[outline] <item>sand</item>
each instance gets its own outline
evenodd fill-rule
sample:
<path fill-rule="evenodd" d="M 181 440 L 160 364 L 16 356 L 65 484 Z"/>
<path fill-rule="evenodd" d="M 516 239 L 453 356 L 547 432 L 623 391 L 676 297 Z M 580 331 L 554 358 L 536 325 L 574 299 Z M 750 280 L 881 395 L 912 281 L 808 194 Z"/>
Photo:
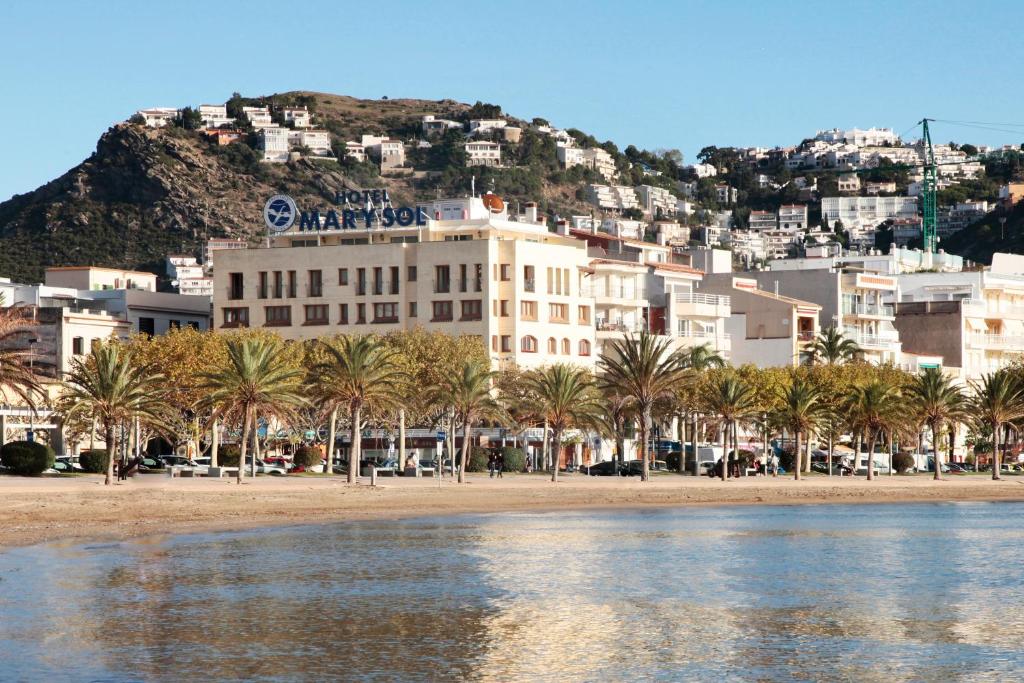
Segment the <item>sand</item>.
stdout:
<path fill-rule="evenodd" d="M 597 508 L 633 508 L 659 506 L 1024 500 L 1024 477 L 1007 476 L 999 482 L 982 475 L 963 475 L 936 482 L 927 475 L 881 477 L 872 482 L 857 478 L 812 476 L 798 483 L 789 478 L 749 477 L 727 482 L 662 473 L 645 484 L 637 478 L 563 476 L 556 485 L 543 475 L 507 475 L 502 479 L 491 479 L 486 475 L 470 475 L 466 484 L 427 479 L 383 478 L 372 488 L 367 479 L 349 486 L 342 477 L 306 476 L 273 477 L 261 476 L 238 485 L 231 479 L 172 479 L 154 473 L 106 488 L 98 475 L 51 478 L 0 477 L 0 548 L 48 542 L 118 539 L 150 535 L 238 529 L 275 525 L 506 511 L 543 511 Z"/>

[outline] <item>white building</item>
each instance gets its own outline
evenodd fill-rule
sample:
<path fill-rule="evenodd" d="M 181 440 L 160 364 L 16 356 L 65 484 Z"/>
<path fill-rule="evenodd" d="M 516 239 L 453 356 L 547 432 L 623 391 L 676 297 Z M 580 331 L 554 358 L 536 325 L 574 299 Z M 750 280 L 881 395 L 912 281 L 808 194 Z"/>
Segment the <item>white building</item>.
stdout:
<path fill-rule="evenodd" d="M 312 122 L 310 113 L 304 105 L 303 107 L 286 107 L 282 109 L 282 112 L 285 122 L 291 124 L 295 129 L 309 128 L 312 126 Z"/>
<path fill-rule="evenodd" d="M 780 206 L 778 213 L 778 225 L 780 230 L 806 230 L 808 226 L 808 213 L 807 206 L 803 204 L 785 204 Z"/>
<path fill-rule="evenodd" d="M 878 225 L 888 220 L 917 218 L 917 197 L 895 196 L 886 197 L 878 196 L 870 197 L 827 197 L 822 199 L 822 216 L 829 228 L 834 229 L 836 220 L 841 221 L 843 228 L 850 231 L 852 237 L 859 239 L 873 234 Z"/>
<path fill-rule="evenodd" d="M 827 142 L 843 142 L 861 147 L 870 146 L 896 145 L 899 141 L 899 136 L 890 128 L 877 128 L 873 127 L 866 130 L 855 128 L 848 130 L 841 130 L 837 128 L 825 131 L 820 131 L 816 134 L 815 139 Z"/>
<path fill-rule="evenodd" d="M 653 217 L 659 214 L 666 216 L 676 216 L 678 198 L 666 189 L 660 187 L 648 185 L 641 185 L 634 188 L 639 200 L 641 210 L 646 214 Z"/>
<path fill-rule="evenodd" d="M 776 213 L 769 211 L 751 210 L 748 220 L 748 226 L 751 231 L 758 231 L 775 230 L 778 226 Z"/>
<path fill-rule="evenodd" d="M 738 196 L 738 190 L 728 185 L 729 184 L 720 183 L 715 186 L 717 201 L 721 204 L 730 205 L 736 203 Z"/>
<path fill-rule="evenodd" d="M 612 186 L 591 184 L 586 186 L 585 193 L 587 201 L 601 209 L 620 212 L 633 208 L 639 208 L 640 204 L 636 193 L 632 187 L 622 186 Z"/>
<path fill-rule="evenodd" d="M 718 172 L 716 167 L 711 164 L 698 163 L 696 164 L 685 166 L 684 168 L 691 171 L 699 178 L 715 177 Z"/>
<path fill-rule="evenodd" d="M 204 104 L 199 106 L 199 113 L 203 123 L 204 129 L 217 128 L 234 125 L 234 119 L 227 116 L 226 105 L 214 105 Z"/>
<path fill-rule="evenodd" d="M 568 168 L 577 165 L 582 165 L 598 172 L 608 181 L 616 176 L 616 168 L 614 160 L 610 154 L 601 148 L 594 148 L 582 149 L 571 147 L 557 147 L 558 158 L 563 167 Z"/>
<path fill-rule="evenodd" d="M 348 141 L 344 144 L 346 145 L 346 156 L 360 162 L 366 162 L 366 153 L 364 145 L 360 142 L 354 141 Z"/>
<path fill-rule="evenodd" d="M 308 149 L 311 156 L 324 157 L 333 157 L 330 133 L 324 130 L 312 130 L 299 129 L 289 132 L 288 136 L 289 142 L 292 147 L 304 147 Z"/>
<path fill-rule="evenodd" d="M 421 124 L 424 135 L 440 135 L 451 129 L 456 130 L 461 130 L 463 126 L 460 122 L 451 120 L 437 118 L 433 115 L 424 115 Z"/>
<path fill-rule="evenodd" d="M 159 128 L 164 127 L 172 123 L 178 117 L 180 110 L 176 108 L 155 107 L 157 108 L 140 109 L 135 113 L 144 119 L 146 127 Z"/>
<path fill-rule="evenodd" d="M 368 158 L 372 158 L 379 163 L 382 171 L 387 169 L 403 167 L 405 163 L 405 152 L 404 145 L 400 140 L 372 135 L 362 135 L 361 142 L 365 154 Z"/>
<path fill-rule="evenodd" d="M 290 143 L 289 138 L 290 130 L 286 128 L 274 127 L 262 128 L 258 133 L 258 142 L 260 149 L 263 153 L 262 161 L 267 162 L 280 163 L 288 161 L 289 157 Z"/>
<path fill-rule="evenodd" d="M 507 122 L 502 119 L 475 119 L 469 121 L 469 135 L 478 135 L 490 131 L 499 130 L 507 126 Z"/>
<path fill-rule="evenodd" d="M 465 144 L 466 158 L 466 166 L 492 166 L 496 167 L 501 165 L 501 145 L 497 143 L 485 141 L 470 141 Z"/>
<path fill-rule="evenodd" d="M 841 174 L 837 180 L 838 191 L 842 193 L 859 193 L 861 186 L 861 181 L 859 176 L 853 172 L 848 174 Z"/>
<path fill-rule="evenodd" d="M 242 111 L 253 127 L 258 130 L 264 128 L 275 126 L 271 118 L 269 110 L 267 106 L 261 106 L 257 107 L 242 107 Z"/>

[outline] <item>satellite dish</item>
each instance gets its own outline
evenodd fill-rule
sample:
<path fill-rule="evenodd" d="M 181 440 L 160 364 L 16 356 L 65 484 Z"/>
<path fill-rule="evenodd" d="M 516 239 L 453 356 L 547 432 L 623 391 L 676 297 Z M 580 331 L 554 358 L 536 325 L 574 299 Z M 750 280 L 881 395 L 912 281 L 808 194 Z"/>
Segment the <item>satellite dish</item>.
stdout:
<path fill-rule="evenodd" d="M 505 207 L 503 200 L 493 193 L 486 193 L 482 195 L 482 200 L 485 206 L 493 213 L 501 213 Z"/>

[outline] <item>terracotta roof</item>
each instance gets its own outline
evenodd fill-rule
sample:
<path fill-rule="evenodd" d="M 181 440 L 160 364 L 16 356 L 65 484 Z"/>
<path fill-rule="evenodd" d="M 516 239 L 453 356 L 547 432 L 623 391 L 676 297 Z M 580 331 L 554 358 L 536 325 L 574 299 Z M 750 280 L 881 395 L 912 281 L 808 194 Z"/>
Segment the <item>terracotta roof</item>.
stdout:
<path fill-rule="evenodd" d="M 703 276 L 704 272 L 698 269 L 680 264 L 670 263 L 656 263 L 648 262 L 648 265 L 652 266 L 656 269 L 662 269 L 677 272 L 695 274 Z"/>
<path fill-rule="evenodd" d="M 631 244 L 641 245 L 648 248 L 669 249 L 668 245 L 660 245 L 656 243 L 628 238 L 617 237 L 600 231 L 596 233 L 584 230 L 569 228 L 570 235 L 585 238 L 594 238 Z"/>

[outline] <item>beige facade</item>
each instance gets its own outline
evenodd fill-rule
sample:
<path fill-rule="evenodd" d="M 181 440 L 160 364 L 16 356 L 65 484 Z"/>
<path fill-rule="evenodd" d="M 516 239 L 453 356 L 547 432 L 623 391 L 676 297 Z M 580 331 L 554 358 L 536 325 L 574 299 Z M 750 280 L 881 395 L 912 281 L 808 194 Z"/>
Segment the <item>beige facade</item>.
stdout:
<path fill-rule="evenodd" d="M 50 267 L 45 270 L 45 284 L 51 287 L 61 287 L 79 290 L 140 289 L 147 291 L 156 291 L 156 276 L 152 273 L 127 270 L 87 266 L 72 266 L 68 267 Z"/>
<path fill-rule="evenodd" d="M 453 220 L 427 220 L 423 227 L 292 232 L 273 237 L 270 248 L 218 252 L 214 280 L 214 328 L 219 329 L 244 326 L 273 328 L 287 339 L 305 339 L 340 333 L 383 333 L 414 328 L 477 336 L 488 349 L 496 367 L 511 362 L 528 368 L 563 361 L 592 367 L 596 356 L 592 300 L 582 295 L 581 286 L 588 260 L 585 243 L 550 232 L 531 215 L 513 222 L 504 213 L 490 214 L 479 199 L 447 200 L 423 207 L 425 216 L 464 216 Z"/>

